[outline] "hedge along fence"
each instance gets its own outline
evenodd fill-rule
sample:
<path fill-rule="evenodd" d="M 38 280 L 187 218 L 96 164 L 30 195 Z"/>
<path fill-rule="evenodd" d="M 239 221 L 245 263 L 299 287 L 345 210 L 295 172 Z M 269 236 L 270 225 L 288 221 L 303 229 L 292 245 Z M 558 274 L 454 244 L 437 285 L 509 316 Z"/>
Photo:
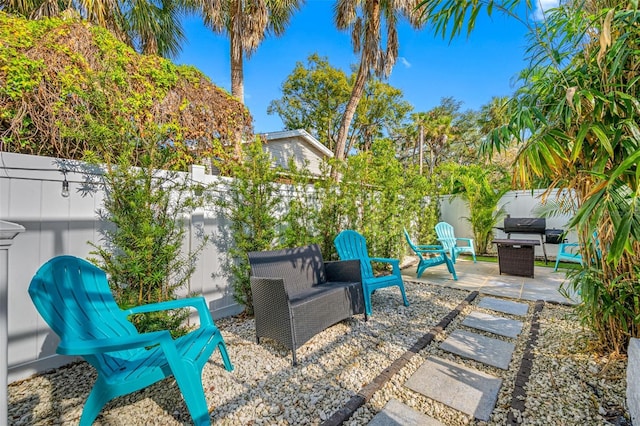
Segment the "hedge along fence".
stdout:
<path fill-rule="evenodd" d="M 67 254 L 88 258 L 94 249 L 89 243 L 100 245 L 102 232 L 107 225 L 97 213 L 102 209 L 105 195 L 102 187 L 90 181 L 100 178 L 101 171 L 94 166 L 54 158 L 2 152 L 0 174 L 0 218 L 25 226 L 26 231 L 14 244 L 10 253 L 9 284 L 10 307 L 6 307 L 9 317 L 9 380 L 13 381 L 67 363 L 69 359 L 55 355 L 56 337 L 41 321 L 26 292 L 29 282 L 39 266 L 55 255 Z M 328 259 L 334 257 L 332 240 L 342 228 L 354 228 L 365 233 L 377 255 L 398 257 L 403 249 L 401 237 L 402 215 L 405 211 L 409 220 L 415 217 L 415 210 L 404 201 L 399 202 L 401 195 L 358 182 L 358 185 L 338 184 L 328 181 L 309 182 L 310 177 L 302 171 L 299 175 L 289 174 L 289 183 L 278 182 L 274 186 L 282 197 L 271 213 L 276 219 L 269 248 L 320 242 Z M 234 296 L 234 278 L 230 268 L 238 263 L 238 253 L 234 258 L 232 248 L 236 246 L 232 218 L 228 218 L 215 200 L 234 200 L 233 188 L 240 180 L 204 174 L 204 167 L 194 166 L 186 179 L 193 182 L 193 191 L 211 200 L 190 213 L 186 219 L 187 229 L 183 249 L 186 254 L 196 249 L 205 235 L 210 236 L 210 242 L 203 248 L 194 264 L 194 271 L 185 287 L 177 293 L 182 296 L 192 293 L 203 294 L 215 318 L 239 313 L 243 308 Z M 342 174 L 361 179 L 376 175 L 371 169 L 374 156 L 370 153 L 368 161 L 363 161 L 350 170 L 345 168 Z M 64 179 L 69 183 L 69 196 L 64 198 L 61 193 Z M 265 205 L 253 203 L 264 211 Z M 385 212 L 375 213 L 378 206 Z"/>
<path fill-rule="evenodd" d="M 96 213 L 103 205 L 104 193 L 101 188 L 92 188 L 87 182 L 86 165 L 65 173 L 69 184 L 69 197 L 61 196 L 63 176 L 60 170 L 68 163 L 61 159 L 0 152 L 0 219 L 22 224 L 27 229 L 11 246 L 8 275 L 10 307 L 2 307 L 9 314 L 9 380 L 14 381 L 38 372 L 67 363 L 69 359 L 55 355 L 56 339 L 53 333 L 43 325 L 26 292 L 31 278 L 40 265 L 56 255 L 69 254 L 87 258 L 93 249 L 87 242 L 99 244 L 104 223 Z M 426 199 L 407 201 L 405 192 L 417 193 L 413 184 L 395 177 L 397 191 L 392 187 L 385 191 L 356 179 L 356 184 L 338 184 L 325 180 L 316 180 L 302 171 L 295 177 L 290 173 L 285 184 L 281 174 L 276 188 L 281 199 L 273 210 L 277 218 L 274 235 L 268 243 L 274 247 L 319 243 L 327 260 L 334 258 L 333 239 L 341 229 L 356 228 L 367 236 L 371 251 L 380 256 L 400 257 L 407 253 L 401 227 L 437 211 L 423 205 Z M 234 298 L 234 278 L 230 271 L 231 249 L 234 245 L 232 222 L 212 201 L 190 212 L 187 219 L 187 230 L 183 250 L 188 253 L 196 248 L 204 235 L 211 236 L 209 243 L 203 248 L 195 263 L 195 270 L 185 288 L 179 290 L 181 297 L 194 292 L 204 296 L 215 318 L 236 314 L 244 309 Z M 212 200 L 231 200 L 230 188 L 235 180 L 206 174 L 203 166 L 193 166 L 191 173 L 183 175 L 194 183 L 193 191 Z M 509 192 L 502 200 L 511 216 L 530 216 L 539 202 L 536 197 L 542 191 L 530 192 Z M 467 238 L 464 204 L 457 199 L 453 204 L 442 202 L 440 215 L 429 220 L 446 220 L 454 225 L 459 236 Z M 375 174 L 370 170 L 374 155 L 366 161 L 359 159 L 353 170 L 343 170 L 343 175 L 355 179 Z M 548 227 L 563 227 L 567 218 L 556 217 L 548 219 Z M 393 176 L 391 171 L 384 169 L 384 174 L 378 177 Z M 430 232 L 429 226 L 425 220 L 423 227 Z M 420 236 L 420 243 L 429 238 Z M 384 156 L 377 161 L 385 164 Z M 89 168 L 99 175 L 99 169 Z"/>

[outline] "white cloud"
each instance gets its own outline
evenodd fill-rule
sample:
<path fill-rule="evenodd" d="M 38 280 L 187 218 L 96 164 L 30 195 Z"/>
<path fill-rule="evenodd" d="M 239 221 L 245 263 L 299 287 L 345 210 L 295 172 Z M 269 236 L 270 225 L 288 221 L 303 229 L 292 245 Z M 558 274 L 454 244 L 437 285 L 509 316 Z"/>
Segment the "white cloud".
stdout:
<path fill-rule="evenodd" d="M 411 67 L 411 63 L 404 57 L 399 57 L 399 59 L 402 65 L 403 65 L 407 68 L 409 68 Z"/>
<path fill-rule="evenodd" d="M 539 21 L 544 19 L 544 13 L 549 9 L 554 8 L 559 6 L 559 0 L 536 0 L 536 4 L 537 6 L 534 12 L 534 19 Z"/>

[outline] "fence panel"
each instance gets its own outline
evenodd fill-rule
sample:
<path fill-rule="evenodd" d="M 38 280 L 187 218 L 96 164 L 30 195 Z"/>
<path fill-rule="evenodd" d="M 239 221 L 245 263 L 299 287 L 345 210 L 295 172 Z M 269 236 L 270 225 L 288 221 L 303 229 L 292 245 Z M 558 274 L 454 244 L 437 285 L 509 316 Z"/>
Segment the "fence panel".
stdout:
<path fill-rule="evenodd" d="M 91 250 L 90 242 L 100 243 L 102 227 L 107 225 L 100 220 L 97 212 L 102 206 L 104 192 L 100 186 L 92 186 L 88 181 L 99 181 L 100 170 L 81 164 L 70 164 L 58 159 L 0 152 L 0 218 L 24 226 L 26 230 L 15 241 L 9 254 L 8 283 L 9 306 L 0 307 L 6 310 L 8 317 L 8 366 L 9 382 L 21 379 L 41 371 L 68 363 L 70 359 L 56 355 L 57 337 L 42 321 L 28 296 L 27 288 L 33 275 L 42 264 L 52 257 L 65 253 L 86 258 Z M 193 250 L 198 244 L 202 235 L 209 235 L 211 239 L 198 258 L 195 271 L 184 294 L 202 294 L 207 301 L 214 319 L 238 313 L 243 309 L 233 298 L 230 274 L 226 268 L 230 261 L 227 255 L 231 242 L 229 221 L 212 206 L 195 210 L 188 218 L 188 230 L 184 246 L 185 252 Z M 537 217 L 541 191 L 530 192 L 518 191 L 506 194 L 501 202 L 512 217 Z M 468 215 L 466 205 L 461 200 L 443 196 L 441 204 L 441 219 L 453 224 L 459 237 L 473 237 L 469 223 L 465 219 Z M 206 186 L 214 185 L 213 198 L 226 197 L 230 179 L 204 174 L 204 167 L 194 166 L 187 177 Z M 569 217 L 547 218 L 547 228 L 566 228 Z M 62 183 L 65 177 L 69 183 L 69 197 L 62 197 Z M 554 257 L 558 246 L 547 245 L 547 253 Z M 283 189 L 285 198 L 291 190 L 284 185 Z M 500 231 L 495 231 L 497 239 L 504 236 Z M 541 248 L 537 247 L 535 255 L 542 255 Z M 69 169 L 65 176 L 61 171 L 64 166 Z M 570 234 L 569 239 L 575 242 L 575 235 Z"/>

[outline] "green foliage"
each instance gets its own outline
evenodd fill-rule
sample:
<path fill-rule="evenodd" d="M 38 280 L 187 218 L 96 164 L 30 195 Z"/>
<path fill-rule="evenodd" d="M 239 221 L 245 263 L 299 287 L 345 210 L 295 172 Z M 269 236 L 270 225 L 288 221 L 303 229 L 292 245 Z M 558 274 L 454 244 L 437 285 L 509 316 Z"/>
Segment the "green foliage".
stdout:
<path fill-rule="evenodd" d="M 125 0 L 118 2 L 103 1 L 81 2 L 51 2 L 44 0 L 0 0 L 0 10 L 9 13 L 34 19 L 51 18 L 58 18 L 69 19 L 73 17 L 80 17 L 92 23 L 109 29 L 120 38 L 146 54 L 159 54 L 165 56 L 176 55 L 180 49 L 180 43 L 184 38 L 180 17 L 185 11 L 193 11 L 197 9 L 196 4 L 189 0 L 183 1 L 166 1 L 154 3 L 129 1 Z"/>
<path fill-rule="evenodd" d="M 200 159 L 227 158 L 235 135 L 240 135 L 250 130 L 250 117 L 246 109 L 226 93 L 212 85 L 203 74 L 191 67 L 177 66 L 157 56 L 137 54 L 133 49 L 119 41 L 107 30 L 78 20 L 44 19 L 30 21 L 0 13 L 0 81 L 7 83 L 0 85 L 0 150 L 81 160 L 88 154 L 95 156 L 110 149 L 119 151 L 118 145 L 131 138 L 143 139 L 160 132 L 166 136 L 165 147 L 174 157 L 165 166 L 175 169 L 182 169 Z"/>
<path fill-rule="evenodd" d="M 235 300 L 244 305 L 248 314 L 253 314 L 253 308 L 249 275 L 250 270 L 247 253 L 253 251 L 261 251 L 273 249 L 276 245 L 278 219 L 275 213 L 280 209 L 281 197 L 278 191 L 279 186 L 276 182 L 279 174 L 277 169 L 273 167 L 273 162 L 270 155 L 262 150 L 262 143 L 257 139 L 252 143 L 246 145 L 244 160 L 233 166 L 232 171 L 235 178 L 231 181 L 228 199 L 221 199 L 218 203 L 231 223 L 230 228 L 234 243 L 230 251 L 232 263 L 230 267 Z"/>
<path fill-rule="evenodd" d="M 282 98 L 272 101 L 267 110 L 269 114 L 278 114 L 287 129 L 304 129 L 333 151 L 335 147 L 341 119 L 350 96 L 356 74 L 349 77 L 342 71 L 331 66 L 327 59 L 314 54 L 309 56 L 306 67 L 301 63 L 297 63 L 294 69 L 282 86 Z M 399 125 L 404 122 L 412 107 L 408 102 L 402 99 L 403 95 L 402 91 L 374 78 L 368 80 L 349 130 L 347 152 L 352 148 L 362 151 L 370 150 L 374 140 L 393 134 Z"/>
<path fill-rule="evenodd" d="M 287 207 L 284 215 L 282 219 L 282 227 L 280 230 L 280 238 L 282 247 L 291 247 L 302 246 L 315 243 L 320 243 L 320 239 L 318 235 L 318 225 L 320 218 L 318 211 L 311 207 L 317 205 L 318 199 L 317 192 L 313 186 L 313 178 L 306 166 L 304 167 L 297 167 L 292 158 L 287 167 L 287 175 L 289 183 L 284 202 Z"/>
<path fill-rule="evenodd" d="M 336 231 L 333 237 L 342 229 L 355 229 L 364 235 L 367 240 L 369 250 L 377 256 L 401 258 L 407 249 L 402 232 L 403 227 L 419 226 L 428 188 L 428 183 L 425 177 L 419 175 L 415 169 L 405 169 L 395 155 L 392 142 L 385 139 L 375 141 L 371 150 L 348 157 L 346 165 L 340 170 L 342 177 L 339 183 L 339 190 L 336 201 L 330 201 L 335 213 L 333 225 Z M 427 209 L 425 218 L 430 216 Z"/>
<path fill-rule="evenodd" d="M 481 161 L 478 157 L 478 151 L 482 135 L 480 119 L 480 114 L 472 110 L 462 111 L 462 103 L 450 97 L 440 99 L 440 104 L 426 112 L 415 112 L 410 115 L 410 121 L 403 124 L 395 130 L 396 137 L 399 141 L 399 148 L 405 162 L 420 165 L 419 157 L 420 141 L 422 136 L 423 158 L 423 168 L 431 176 L 440 164 L 449 161 L 453 161 L 460 164 L 476 164 Z"/>
<path fill-rule="evenodd" d="M 592 327 L 598 335 L 600 348 L 623 353 L 630 337 L 640 337 L 639 275 L 640 253 L 640 176 L 638 161 L 640 157 L 640 94 L 638 85 L 640 40 L 640 13 L 637 2 L 624 2 L 603 5 L 599 2 L 561 7 L 548 13 L 545 24 L 532 33 L 530 46 L 531 66 L 521 74 L 521 87 L 511 101 L 509 122 L 495 130 L 485 146 L 487 152 L 503 149 L 514 140 L 519 141 L 519 152 L 516 162 L 516 180 L 525 186 L 535 179 L 549 179 L 549 191 L 558 190 L 558 205 L 576 205 L 575 216 L 569 225 L 576 228 L 587 265 L 585 271 L 574 278 L 572 286 L 581 290 L 580 314 L 584 323 Z M 591 236 L 597 230 L 597 241 Z"/>
<path fill-rule="evenodd" d="M 103 229 L 103 244 L 93 244 L 95 258 L 91 259 L 107 273 L 111 289 L 118 304 L 123 309 L 145 304 L 173 300 L 177 297 L 177 291 L 187 289 L 188 281 L 194 270 L 194 262 L 207 240 L 203 238 L 200 245 L 187 254 L 183 253 L 182 247 L 186 232 L 184 220 L 185 214 L 191 211 L 196 204 L 195 200 L 188 196 L 190 189 L 187 181 L 176 173 L 158 170 L 168 161 L 167 152 L 157 148 L 157 140 L 153 142 L 138 141 L 148 149 L 136 162 L 141 167 L 133 167 L 134 152 L 132 143 L 127 150 L 118 153 L 113 163 L 109 163 L 104 178 L 105 192 L 104 209 L 100 211 L 101 219 L 110 224 Z M 171 330 L 175 336 L 185 332 L 184 322 L 189 314 L 188 310 L 174 310 L 174 311 L 135 315 L 130 319 L 142 333 L 158 330 Z"/>
<path fill-rule="evenodd" d="M 306 67 L 299 61 L 282 86 L 282 97 L 271 102 L 267 110 L 268 114 L 277 114 L 283 122 L 286 129 L 305 129 L 331 150 L 335 148 L 335 140 L 342 113 L 350 95 L 350 86 L 346 74 L 342 71 L 331 66 L 326 58 L 321 58 L 317 54 L 313 54 L 308 57 Z"/>
<path fill-rule="evenodd" d="M 488 245 L 493 237 L 493 229 L 504 213 L 504 209 L 498 209 L 498 203 L 504 194 L 510 189 L 509 178 L 505 170 L 497 167 L 474 165 L 463 166 L 456 163 L 445 163 L 439 168 L 438 175 L 442 181 L 442 188 L 443 192 L 463 199 L 469 208 L 470 215 L 467 219 L 471 225 L 473 231 L 478 253 L 486 253 Z"/>

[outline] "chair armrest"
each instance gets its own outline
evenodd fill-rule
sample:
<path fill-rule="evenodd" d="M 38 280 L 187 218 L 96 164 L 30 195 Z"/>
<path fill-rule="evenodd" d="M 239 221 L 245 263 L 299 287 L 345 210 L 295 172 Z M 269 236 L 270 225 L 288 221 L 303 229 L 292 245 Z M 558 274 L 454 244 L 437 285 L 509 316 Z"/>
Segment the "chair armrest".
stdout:
<path fill-rule="evenodd" d="M 266 312 L 281 307 L 288 309 L 289 297 L 288 293 L 284 285 L 284 281 L 282 278 L 260 277 L 251 276 L 250 281 L 252 293 L 252 302 L 257 315 L 258 312 Z"/>
<path fill-rule="evenodd" d="M 580 245 L 577 243 L 561 243 L 560 245 L 561 249 L 563 247 L 576 247 Z"/>
<path fill-rule="evenodd" d="M 391 264 L 392 268 L 392 273 L 397 276 L 401 278 L 400 263 L 399 259 L 383 258 L 376 257 L 374 258 L 370 258 L 371 261 Z"/>
<path fill-rule="evenodd" d="M 425 250 L 442 249 L 442 246 L 440 245 L 416 245 L 415 247 L 419 248 L 417 249 Z"/>
<path fill-rule="evenodd" d="M 470 246 L 472 244 L 473 240 L 472 238 L 456 238 L 456 240 L 462 241 L 466 241 Z"/>
<path fill-rule="evenodd" d="M 362 282 L 362 277 L 361 273 L 360 260 L 356 259 L 355 260 L 335 261 L 324 262 L 327 281 L 332 282 Z"/>
<path fill-rule="evenodd" d="M 399 265 L 399 259 L 386 258 L 376 257 L 371 257 L 370 259 L 371 261 L 384 263 L 397 264 Z"/>
<path fill-rule="evenodd" d="M 202 297 L 193 297 L 191 298 L 187 298 L 168 301 L 137 306 L 123 311 L 128 315 L 153 312 L 166 310 L 170 310 L 191 307 L 195 308 L 198 312 L 200 319 L 200 326 L 213 325 L 211 314 L 206 305 L 205 299 Z"/>
<path fill-rule="evenodd" d="M 172 341 L 169 331 L 164 330 L 154 332 L 114 338 L 102 339 L 87 341 L 61 342 L 57 349 L 57 353 L 63 355 L 89 355 L 130 349 L 141 348 L 156 345 L 165 340 Z"/>

